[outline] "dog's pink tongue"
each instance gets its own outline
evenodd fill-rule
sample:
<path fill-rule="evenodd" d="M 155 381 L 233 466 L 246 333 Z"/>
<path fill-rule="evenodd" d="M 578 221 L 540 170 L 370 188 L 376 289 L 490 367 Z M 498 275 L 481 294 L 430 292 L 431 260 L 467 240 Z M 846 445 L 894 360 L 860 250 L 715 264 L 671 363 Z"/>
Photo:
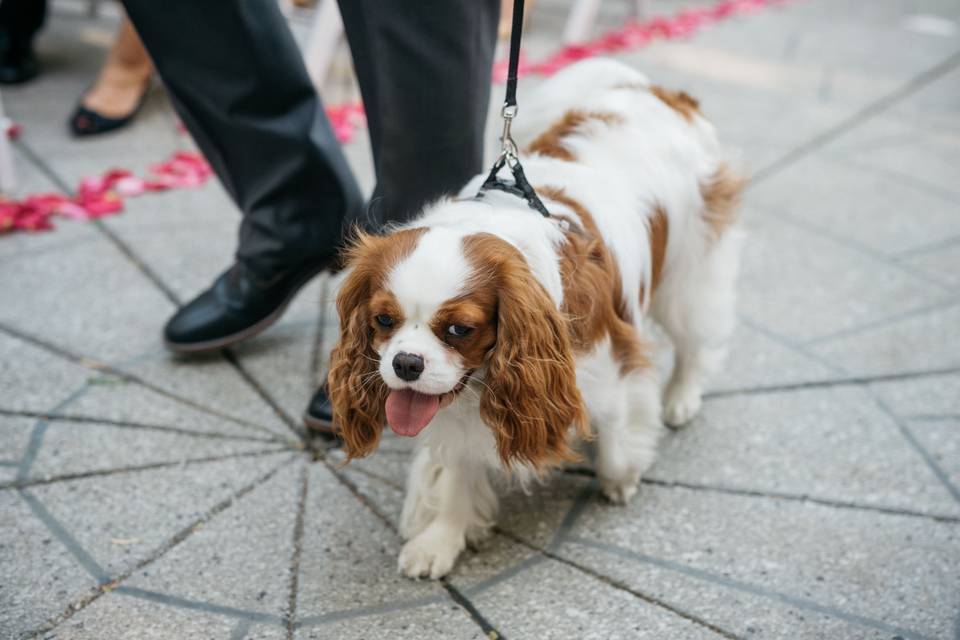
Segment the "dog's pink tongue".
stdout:
<path fill-rule="evenodd" d="M 439 410 L 440 396 L 423 394 L 410 390 L 392 390 L 385 403 L 385 407 L 388 424 L 397 435 L 411 437 L 418 435 L 427 425 Z"/>

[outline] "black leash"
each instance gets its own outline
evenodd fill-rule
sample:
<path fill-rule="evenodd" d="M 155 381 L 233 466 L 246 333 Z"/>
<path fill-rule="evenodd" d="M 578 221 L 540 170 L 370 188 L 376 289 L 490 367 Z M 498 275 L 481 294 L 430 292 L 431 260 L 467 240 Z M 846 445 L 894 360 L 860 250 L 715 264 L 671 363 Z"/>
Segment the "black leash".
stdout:
<path fill-rule="evenodd" d="M 509 63 L 505 102 L 501 112 L 504 123 L 501 137 L 502 149 L 487 178 L 480 188 L 475 198 L 480 200 L 488 190 L 500 190 L 522 198 L 532 208 L 547 218 L 550 214 L 526 178 L 518 157 L 518 149 L 511 135 L 511 124 L 518 111 L 516 96 L 520 49 L 524 12 L 524 0 L 514 0 L 510 47 Z M 509 168 L 513 176 L 513 181 L 509 182 L 499 177 L 499 173 L 505 166 Z"/>

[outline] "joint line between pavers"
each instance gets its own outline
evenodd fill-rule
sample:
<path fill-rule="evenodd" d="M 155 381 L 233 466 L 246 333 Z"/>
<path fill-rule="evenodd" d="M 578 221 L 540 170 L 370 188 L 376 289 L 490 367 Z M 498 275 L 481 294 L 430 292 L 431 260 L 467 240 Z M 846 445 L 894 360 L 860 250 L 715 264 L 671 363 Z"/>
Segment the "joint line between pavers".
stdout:
<path fill-rule="evenodd" d="M 924 194 L 947 202 L 954 205 L 960 204 L 960 193 L 946 189 L 910 174 L 883 167 L 862 164 L 849 157 L 837 157 L 828 155 L 823 158 L 828 160 L 865 173 L 879 174 L 905 187 Z"/>
<path fill-rule="evenodd" d="M 181 307 L 182 303 L 177 295 L 155 271 L 121 238 L 101 220 L 93 220 L 94 227 L 103 234 L 128 261 L 176 307 Z M 304 434 L 296 428 L 294 421 L 287 415 L 252 375 L 243 368 L 238 359 L 229 349 L 224 349 L 225 358 L 253 389 L 261 399 L 271 407 L 298 438 L 304 440 Z M 52 180 L 66 192 L 71 193 L 72 191 L 49 164 L 45 163 L 26 145 L 21 144 L 27 154 L 36 161 L 41 169 L 50 176 Z"/>
<path fill-rule="evenodd" d="M 171 550 L 192 536 L 200 527 L 231 507 L 244 497 L 276 475 L 285 463 L 293 459 L 292 456 L 278 464 L 265 474 L 216 504 L 157 548 L 150 554 L 116 577 L 98 586 L 95 591 L 69 604 L 64 611 L 50 619 L 38 629 L 27 634 L 28 637 L 35 638 L 44 634 L 55 628 L 97 600 L 103 595 L 120 587 L 121 583 L 137 572 L 163 557 Z"/>
<path fill-rule="evenodd" d="M 910 429 L 891 408 L 884 403 L 874 390 L 868 388 L 867 391 L 881 411 L 890 417 L 904 438 L 921 457 L 927 466 L 953 498 L 956 502 L 960 503 L 960 488 L 954 485 L 949 476 L 940 466 L 934 457 L 919 441 Z"/>
<path fill-rule="evenodd" d="M 909 259 L 927 255 L 939 252 L 945 249 L 949 249 L 960 243 L 960 235 L 956 235 L 936 242 L 923 245 L 897 253 L 892 256 L 893 260 L 897 261 Z"/>
<path fill-rule="evenodd" d="M 960 374 L 960 367 L 949 367 L 936 369 L 852 377 L 785 384 L 712 391 L 704 394 L 704 400 L 712 400 L 747 395 L 769 394 L 841 386 L 861 386 L 874 383 L 911 380 L 921 378 Z"/>
<path fill-rule="evenodd" d="M 802 494 L 793 494 L 771 491 L 747 489 L 678 481 L 664 480 L 653 478 L 642 478 L 641 483 L 666 488 L 679 488 L 694 491 L 714 492 L 729 495 L 791 501 L 815 504 L 832 508 L 867 511 L 888 515 L 923 518 L 939 522 L 960 522 L 960 516 L 945 514 L 929 513 L 879 505 L 872 505 L 840 500 L 835 500 Z"/>
<path fill-rule="evenodd" d="M 280 626 L 285 623 L 281 616 L 267 613 L 245 610 L 233 607 L 188 599 L 141 588 L 122 585 L 113 590 L 114 593 L 148 601 L 178 609 L 204 612 L 239 620 L 241 624 L 258 623 Z"/>
<path fill-rule="evenodd" d="M 21 489 L 17 493 L 26 503 L 33 513 L 74 558 L 83 569 L 101 585 L 108 583 L 110 579 L 105 569 L 89 554 L 54 516 L 44 507 L 40 500 L 27 490 Z"/>
<path fill-rule="evenodd" d="M 549 559 L 574 569 L 613 588 L 631 595 L 647 603 L 667 611 L 694 624 L 702 627 L 730 640 L 741 640 L 739 636 L 728 630 L 666 602 L 656 597 L 633 588 L 622 582 L 585 565 L 579 563 L 555 552 L 538 546 L 513 533 L 500 529 L 500 533 L 506 537 L 530 549 L 538 552 Z M 574 538 L 568 538 L 565 542 L 570 542 Z"/>
<path fill-rule="evenodd" d="M 746 593 L 769 599 L 810 611 L 823 614 L 848 622 L 890 633 L 914 640 L 933 640 L 918 632 L 891 625 L 878 620 L 819 604 L 811 600 L 792 596 L 755 585 L 663 559 L 638 553 L 618 546 L 574 536 L 567 542 L 595 549 L 619 557 L 641 563 L 648 564 L 693 578 Z"/>
<path fill-rule="evenodd" d="M 809 222 L 791 214 L 773 207 L 765 206 L 764 208 L 770 211 L 771 215 L 779 220 L 796 228 L 855 252 L 883 265 L 902 272 L 948 293 L 956 293 L 956 288 L 940 280 L 921 270 L 898 261 L 890 256 L 845 236 L 834 233 L 827 229 Z"/>
<path fill-rule="evenodd" d="M 74 364 L 99 373 L 109 375 L 130 383 L 138 385 L 158 395 L 201 412 L 223 419 L 238 425 L 276 437 L 278 434 L 263 426 L 227 414 L 166 390 L 135 375 L 113 365 L 101 362 L 89 357 L 76 354 L 59 346 L 36 337 L 0 321 L 0 331 L 12 337 Z"/>
<path fill-rule="evenodd" d="M 445 577 L 440 580 L 442 585 L 452 600 L 466 612 L 473 622 L 479 626 L 487 638 L 502 640 L 506 640 L 506 636 L 497 629 L 479 610 L 470 599 L 453 585 Z"/>
<path fill-rule="evenodd" d="M 840 374 L 847 373 L 844 368 L 817 354 L 810 351 L 800 344 L 764 326 L 752 319 L 740 314 L 738 318 L 741 324 L 786 348 L 826 367 L 835 373 Z"/>
<path fill-rule="evenodd" d="M 262 385 L 256 377 L 244 367 L 236 353 L 231 348 L 226 348 L 221 351 L 223 358 L 227 361 L 243 380 L 260 399 L 271 408 L 292 433 L 303 443 L 307 440 L 305 431 L 297 427 L 296 423 Z"/>
<path fill-rule="evenodd" d="M 133 422 L 93 416 L 20 410 L 13 410 L 0 408 L 0 416 L 32 418 L 45 420 L 49 422 L 66 422 L 82 424 L 92 424 L 98 426 L 107 426 L 124 429 L 155 431 L 206 439 L 218 439 L 247 442 L 274 443 L 288 443 L 280 437 L 259 437 L 251 435 L 238 435 L 214 431 L 209 432 L 197 431 L 174 426 Z"/>
<path fill-rule="evenodd" d="M 16 479 L 16 483 L 25 480 L 29 477 L 30 471 L 42 445 L 44 436 L 49 424 L 46 419 L 41 418 L 37 421 L 31 434 L 27 449 L 20 462 Z M 55 406 L 51 411 L 55 412 L 65 408 L 78 399 L 89 390 L 89 385 L 85 384 L 73 392 L 66 398 Z"/>
<path fill-rule="evenodd" d="M 190 459 L 181 459 L 169 461 L 152 463 L 136 466 L 94 470 L 44 477 L 20 479 L 8 482 L 0 483 L 0 490 L 20 489 L 99 477 L 103 477 L 148 471 L 174 467 L 184 467 L 192 465 L 224 461 L 241 458 L 256 457 L 295 451 L 289 448 L 277 448 L 264 450 Z"/>
<path fill-rule="evenodd" d="M 296 627 L 296 623 L 299 589 L 299 579 L 301 562 L 306 510 L 308 498 L 309 478 L 309 472 L 310 468 L 308 464 L 301 463 L 300 481 L 297 488 L 297 508 L 292 535 L 292 544 L 293 550 L 291 555 L 288 591 L 288 608 L 286 622 L 287 640 L 293 640 Z"/>
<path fill-rule="evenodd" d="M 336 469 L 330 460 L 322 457 L 321 461 L 334 477 L 339 481 L 354 495 L 356 499 L 384 524 L 390 531 L 399 536 L 398 528 L 394 522 L 385 514 L 348 478 L 338 469 Z M 446 593 L 447 597 L 460 607 L 464 608 L 473 621 L 488 635 L 492 631 L 498 634 L 497 638 L 505 637 L 491 625 L 477 608 L 455 587 L 447 582 L 446 577 L 439 581 Z"/>
<path fill-rule="evenodd" d="M 806 142 L 798 146 L 754 173 L 747 188 L 760 183 L 837 139 L 843 135 L 883 112 L 945 75 L 960 63 L 960 52 L 956 52 L 940 63 L 916 76 L 900 87 L 874 101 L 847 118 L 821 132 Z"/>
<path fill-rule="evenodd" d="M 908 310 L 883 318 L 863 323 L 857 326 L 844 329 L 810 339 L 802 343 L 803 347 L 822 345 L 839 339 L 858 336 L 868 332 L 907 320 L 933 312 L 944 311 L 960 304 L 960 297 L 953 297 L 928 305 Z"/>

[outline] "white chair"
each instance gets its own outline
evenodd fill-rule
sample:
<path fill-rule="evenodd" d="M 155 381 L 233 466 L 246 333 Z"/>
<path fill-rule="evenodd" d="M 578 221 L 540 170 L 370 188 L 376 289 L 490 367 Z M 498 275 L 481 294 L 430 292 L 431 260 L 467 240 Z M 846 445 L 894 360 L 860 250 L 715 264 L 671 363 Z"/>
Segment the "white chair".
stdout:
<path fill-rule="evenodd" d="M 16 176 L 13 159 L 12 145 L 8 136 L 8 132 L 13 123 L 10 119 L 6 117 L 3 109 L 2 98 L 0 96 L 0 192 L 7 194 L 12 193 L 16 185 Z"/>
<path fill-rule="evenodd" d="M 572 45 L 581 44 L 589 40 L 592 34 L 601 0 L 575 0 L 567 19 L 562 36 L 562 40 L 565 45 Z M 646 15 L 647 5 L 647 0 L 633 0 L 635 19 L 641 19 Z"/>
<path fill-rule="evenodd" d="M 319 0 L 314 12 L 313 22 L 304 55 L 308 72 L 316 87 L 321 87 L 335 58 L 336 51 L 344 32 L 344 28 L 336 0 Z"/>

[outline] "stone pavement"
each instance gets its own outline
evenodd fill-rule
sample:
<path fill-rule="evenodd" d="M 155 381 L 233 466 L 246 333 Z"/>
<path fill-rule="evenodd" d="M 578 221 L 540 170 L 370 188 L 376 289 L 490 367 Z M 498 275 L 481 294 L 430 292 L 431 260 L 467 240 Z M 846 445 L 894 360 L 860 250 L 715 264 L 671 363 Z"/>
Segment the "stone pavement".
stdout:
<path fill-rule="evenodd" d="M 61 222 L 51 234 L 0 236 L 0 638 L 112 639 L 117 638 L 960 638 L 960 38 L 957 0 L 798 0 L 782 7 L 724 23 L 685 41 L 663 42 L 624 57 L 663 84 L 690 90 L 755 175 L 744 210 L 750 237 L 744 255 L 739 326 L 731 359 L 694 424 L 667 436 L 659 459 L 632 505 L 621 509 L 602 502 L 588 466 L 572 468 L 529 495 L 506 491 L 498 532 L 481 550 L 466 553 L 446 582 L 413 582 L 396 574 L 397 526 L 409 442 L 389 436 L 376 456 L 343 467 L 341 455 L 304 439 L 298 418 L 322 372 L 331 322 L 321 312 L 328 291 L 316 282 L 268 334 L 220 356 L 180 361 L 164 352 L 158 338 L 165 318 L 229 263 L 238 219 L 219 185 L 129 200 L 127 212 L 96 224 Z M 115 21 L 77 17 L 60 4 L 40 46 L 47 73 L 28 87 L 2 90 L 7 110 L 27 131 L 16 149 L 23 193 L 58 189 L 117 164 L 141 171 L 185 143 L 159 90 L 131 131 L 80 143 L 67 138 L 64 121 L 76 97 L 92 80 Z M 566 10 L 561 0 L 540 0 L 527 39 L 532 58 L 552 48 Z M 371 182 L 366 138 L 361 134 L 347 149 L 367 187 Z M 614 27 L 628 3 L 607 2 L 600 22 Z M 691 3 L 655 0 L 654 10 L 669 12 Z"/>

